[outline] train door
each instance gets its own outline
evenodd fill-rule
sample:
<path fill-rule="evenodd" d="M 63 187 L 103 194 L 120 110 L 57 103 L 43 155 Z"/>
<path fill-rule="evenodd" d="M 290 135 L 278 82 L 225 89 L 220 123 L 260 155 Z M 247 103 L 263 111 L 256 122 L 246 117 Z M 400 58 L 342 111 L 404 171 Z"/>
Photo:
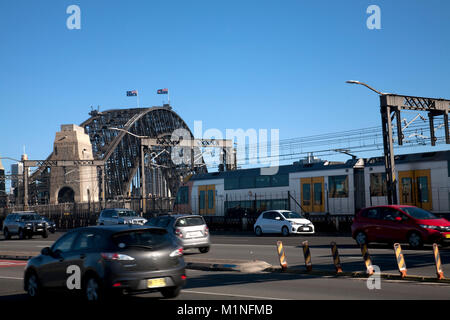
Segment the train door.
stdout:
<path fill-rule="evenodd" d="M 199 214 L 208 215 L 216 214 L 215 213 L 215 185 L 204 185 L 198 187 L 199 195 Z"/>
<path fill-rule="evenodd" d="M 324 212 L 324 177 L 314 177 L 312 178 L 301 178 L 301 201 L 303 209 L 307 212 Z"/>
<path fill-rule="evenodd" d="M 431 183 L 430 170 L 413 170 L 407 171 L 399 172 L 399 189 L 400 203 L 406 205 L 411 205 L 419 207 L 428 210 L 432 210 Z"/>

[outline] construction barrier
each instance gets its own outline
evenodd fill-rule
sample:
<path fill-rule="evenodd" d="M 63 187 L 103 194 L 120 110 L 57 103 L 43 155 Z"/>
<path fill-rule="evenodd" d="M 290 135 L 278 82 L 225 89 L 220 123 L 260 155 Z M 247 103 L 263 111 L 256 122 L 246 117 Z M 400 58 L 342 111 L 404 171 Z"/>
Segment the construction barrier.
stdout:
<path fill-rule="evenodd" d="M 402 278 L 406 277 L 407 275 L 407 270 L 405 261 L 400 244 L 399 243 L 395 243 L 394 246 L 394 250 L 396 257 L 397 261 L 398 269 L 400 273 Z"/>
<path fill-rule="evenodd" d="M 334 264 L 336 269 L 336 273 L 341 273 L 343 272 L 340 260 L 339 254 L 336 243 L 335 242 L 331 242 L 331 250 Z"/>
<path fill-rule="evenodd" d="M 277 250 L 279 258 L 280 265 L 283 271 L 287 269 L 287 263 L 285 253 L 283 246 L 282 241 L 277 241 Z"/>
<path fill-rule="evenodd" d="M 363 244 L 362 246 L 361 244 L 361 250 L 363 258 L 364 261 L 366 266 L 367 274 L 372 275 L 374 274 L 374 271 L 369 253 L 368 251 L 367 244 Z"/>
<path fill-rule="evenodd" d="M 433 250 L 436 266 L 436 271 L 438 280 L 440 280 L 444 279 L 444 273 L 442 267 L 439 251 L 438 246 L 435 242 L 433 245 Z"/>
<path fill-rule="evenodd" d="M 303 248 L 303 252 L 305 261 L 305 265 L 306 269 L 308 272 L 312 271 L 312 266 L 311 255 L 310 253 L 308 241 L 304 241 L 302 244 Z"/>

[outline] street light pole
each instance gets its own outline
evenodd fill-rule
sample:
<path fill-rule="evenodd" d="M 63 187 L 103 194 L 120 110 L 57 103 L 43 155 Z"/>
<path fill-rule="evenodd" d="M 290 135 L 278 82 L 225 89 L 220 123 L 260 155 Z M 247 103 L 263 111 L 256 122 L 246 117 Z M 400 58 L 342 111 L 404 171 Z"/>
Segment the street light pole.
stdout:
<path fill-rule="evenodd" d="M 378 94 L 380 98 L 380 109 L 382 124 L 385 168 L 387 189 L 387 199 L 389 205 L 398 204 L 397 193 L 397 181 L 395 173 L 395 160 L 393 148 L 392 123 L 391 112 L 391 107 L 382 102 L 386 96 L 391 94 L 381 92 L 363 82 L 352 80 L 350 80 L 345 82 L 351 84 L 356 84 L 364 86 Z M 399 110 L 394 110 L 397 116 L 397 125 L 400 124 Z M 399 142 L 401 145 L 401 138 Z"/>

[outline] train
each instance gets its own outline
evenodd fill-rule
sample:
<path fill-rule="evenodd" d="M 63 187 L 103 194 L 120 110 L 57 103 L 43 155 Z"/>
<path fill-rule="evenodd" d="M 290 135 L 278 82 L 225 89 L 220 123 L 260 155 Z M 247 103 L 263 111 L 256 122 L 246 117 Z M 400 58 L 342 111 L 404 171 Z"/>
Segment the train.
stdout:
<path fill-rule="evenodd" d="M 387 190 L 384 157 L 362 158 L 353 157 L 345 162 L 326 161 L 309 157 L 309 158 L 286 165 L 279 166 L 277 175 L 261 175 L 261 168 L 240 169 L 197 174 L 184 181 L 178 191 L 174 207 L 174 212 L 188 212 L 208 216 L 228 216 L 234 214 L 258 214 L 263 211 L 280 209 L 302 212 L 308 215 L 353 215 L 364 207 L 387 204 Z M 435 152 L 405 154 L 395 156 L 395 169 L 397 197 L 400 204 L 417 206 L 439 215 L 447 215 L 450 211 L 450 151 L 437 151 Z"/>

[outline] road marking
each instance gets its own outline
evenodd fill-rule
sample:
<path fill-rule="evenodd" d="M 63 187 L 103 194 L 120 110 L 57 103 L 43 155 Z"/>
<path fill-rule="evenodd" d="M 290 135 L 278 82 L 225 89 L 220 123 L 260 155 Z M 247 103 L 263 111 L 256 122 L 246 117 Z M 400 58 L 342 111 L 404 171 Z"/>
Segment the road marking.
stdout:
<path fill-rule="evenodd" d="M 0 267 L 9 267 L 20 266 L 24 266 L 28 263 L 25 261 L 20 261 L 4 260 L 0 260 Z"/>
<path fill-rule="evenodd" d="M 23 278 L 16 277 L 12 277 L 0 276 L 0 279 L 4 279 L 19 280 L 23 280 Z"/>
<path fill-rule="evenodd" d="M 182 292 L 192 293 L 199 294 L 212 295 L 223 296 L 227 296 L 243 298 L 249 298 L 267 300 L 289 300 L 287 299 L 278 298 L 270 297 L 266 297 L 247 295 L 241 295 L 230 293 L 228 294 L 224 293 L 206 292 L 202 291 L 186 290 L 182 290 Z"/>

